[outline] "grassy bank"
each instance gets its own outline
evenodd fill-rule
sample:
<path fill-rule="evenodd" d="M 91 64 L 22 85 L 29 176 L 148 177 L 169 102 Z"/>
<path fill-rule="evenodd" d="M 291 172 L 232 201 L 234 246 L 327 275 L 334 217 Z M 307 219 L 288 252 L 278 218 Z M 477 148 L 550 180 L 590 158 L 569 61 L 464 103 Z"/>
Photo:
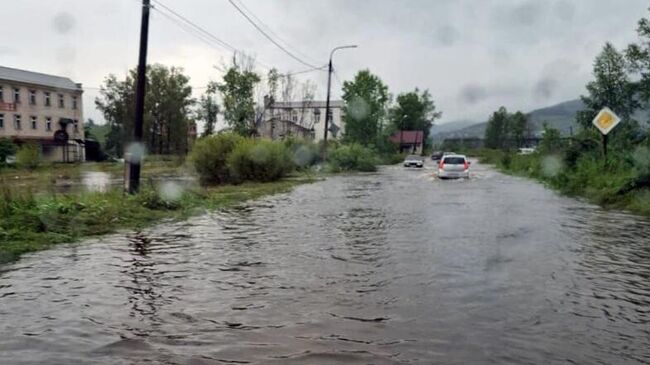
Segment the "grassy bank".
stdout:
<path fill-rule="evenodd" d="M 582 156 L 572 159 L 568 153 L 546 154 L 537 153 L 526 155 L 522 155 L 495 150 L 480 150 L 472 153 L 480 158 L 481 162 L 495 165 L 499 170 L 505 173 L 536 179 L 568 196 L 582 197 L 593 203 L 598 204 L 606 208 L 610 208 L 627 210 L 640 215 L 650 217 L 650 178 L 647 164 L 650 160 L 646 150 L 640 150 L 628 156 L 611 156 L 606 163 L 601 156 Z"/>
<path fill-rule="evenodd" d="M 183 219 L 206 211 L 227 207 L 239 203 L 264 196 L 288 191 L 296 185 L 314 181 L 311 177 L 298 176 L 291 179 L 265 183 L 248 183 L 182 191 L 167 191 L 159 192 L 153 189 L 144 190 L 139 195 L 129 196 L 119 191 L 113 191 L 106 193 L 85 193 L 70 195 L 37 196 L 30 194 L 17 194 L 4 189 L 0 198 L 0 263 L 14 260 L 24 253 L 45 249 L 57 244 L 73 242 L 83 238 L 110 233 L 122 229 L 138 229 L 158 222 L 162 219 Z"/>

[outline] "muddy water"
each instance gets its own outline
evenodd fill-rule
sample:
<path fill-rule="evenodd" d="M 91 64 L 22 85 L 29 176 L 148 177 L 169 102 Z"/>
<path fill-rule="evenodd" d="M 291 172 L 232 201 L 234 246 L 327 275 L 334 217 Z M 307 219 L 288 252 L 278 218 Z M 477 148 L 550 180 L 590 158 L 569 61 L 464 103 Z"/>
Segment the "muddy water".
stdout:
<path fill-rule="evenodd" d="M 333 177 L 326 181 L 299 187 L 294 191 L 220 212 L 206 213 L 183 223 L 168 222 L 141 232 L 128 232 L 25 256 L 21 261 L 0 267 L 0 364 L 295 364 L 541 364 L 564 363 L 595 364 L 633 364 L 650 362 L 650 222 L 624 213 L 607 211 L 558 195 L 530 181 L 504 176 L 475 164 L 471 181 L 436 181 L 429 172 L 390 167 L 375 174 Z"/>

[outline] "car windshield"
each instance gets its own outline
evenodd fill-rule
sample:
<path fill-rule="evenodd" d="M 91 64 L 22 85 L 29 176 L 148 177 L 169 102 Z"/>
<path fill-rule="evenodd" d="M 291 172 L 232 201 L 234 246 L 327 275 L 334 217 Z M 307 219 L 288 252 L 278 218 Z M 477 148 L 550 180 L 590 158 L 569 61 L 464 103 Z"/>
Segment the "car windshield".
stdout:
<path fill-rule="evenodd" d="M 0 365 L 65 364 L 247 364 L 251 365 L 358 364 L 650 364 L 650 0 L 4 0 L 0 52 Z"/>

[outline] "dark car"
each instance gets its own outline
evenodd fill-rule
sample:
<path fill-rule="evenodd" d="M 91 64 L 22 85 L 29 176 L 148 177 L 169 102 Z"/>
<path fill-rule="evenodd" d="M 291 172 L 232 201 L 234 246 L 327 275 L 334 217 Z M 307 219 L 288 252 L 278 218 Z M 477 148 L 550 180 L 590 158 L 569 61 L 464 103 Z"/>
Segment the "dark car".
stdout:
<path fill-rule="evenodd" d="M 437 152 L 433 152 L 432 156 L 431 154 L 431 159 L 434 161 L 438 161 L 442 158 L 443 154 L 443 152 L 441 151 L 435 151 Z"/>

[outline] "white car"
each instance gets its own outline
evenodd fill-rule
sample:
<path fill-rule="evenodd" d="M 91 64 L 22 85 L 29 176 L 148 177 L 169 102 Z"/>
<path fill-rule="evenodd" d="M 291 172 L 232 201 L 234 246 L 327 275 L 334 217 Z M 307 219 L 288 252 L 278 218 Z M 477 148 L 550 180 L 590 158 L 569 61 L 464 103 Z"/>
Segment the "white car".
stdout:
<path fill-rule="evenodd" d="M 458 155 L 447 155 L 442 157 L 438 166 L 438 176 L 440 179 L 459 178 L 469 178 L 470 161 L 463 155 Z"/>
<path fill-rule="evenodd" d="M 423 162 L 423 157 L 415 155 L 408 155 L 405 159 L 403 163 L 404 167 L 413 167 L 422 168 L 423 166 L 424 160 Z"/>

